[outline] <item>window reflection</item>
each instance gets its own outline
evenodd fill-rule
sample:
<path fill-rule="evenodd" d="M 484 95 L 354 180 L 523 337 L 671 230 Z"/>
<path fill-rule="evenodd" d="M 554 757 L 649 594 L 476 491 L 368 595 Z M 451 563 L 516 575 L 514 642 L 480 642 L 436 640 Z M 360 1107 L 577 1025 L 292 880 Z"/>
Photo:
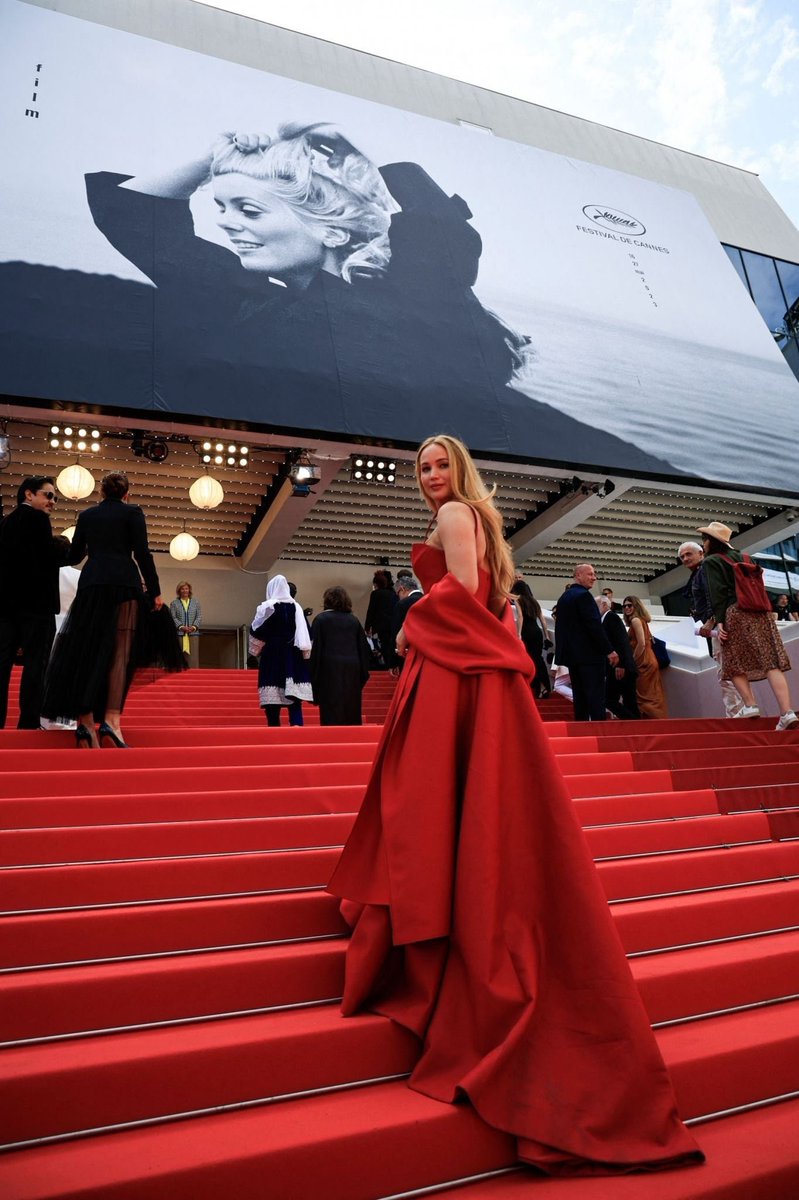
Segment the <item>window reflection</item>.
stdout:
<path fill-rule="evenodd" d="M 752 252 L 744 251 L 742 255 L 753 299 L 770 329 L 774 330 L 783 323 L 788 306 L 778 276 L 774 260 Z"/>
<path fill-rule="evenodd" d="M 795 375 L 799 378 L 799 265 L 723 244 L 724 249 L 749 293 Z"/>

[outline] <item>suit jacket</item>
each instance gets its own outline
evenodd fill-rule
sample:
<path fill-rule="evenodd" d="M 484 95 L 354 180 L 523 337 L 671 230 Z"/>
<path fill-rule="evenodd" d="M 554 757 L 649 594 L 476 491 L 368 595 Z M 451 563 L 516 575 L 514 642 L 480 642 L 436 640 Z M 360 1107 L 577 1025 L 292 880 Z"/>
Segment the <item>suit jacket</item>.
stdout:
<path fill-rule="evenodd" d="M 77 564 L 88 555 L 88 559 L 81 573 L 79 589 L 99 585 L 128 586 L 141 589 L 140 571 L 150 598 L 160 594 L 160 585 L 151 553 L 148 546 L 145 518 L 140 507 L 113 499 L 106 499 L 97 505 L 83 511 L 78 518 L 69 558 L 71 564 Z"/>
<path fill-rule="evenodd" d="M 183 604 L 180 598 L 176 597 L 170 604 L 170 613 L 177 629 L 184 625 L 200 627 L 201 621 L 201 610 L 199 602 L 193 597 L 189 597 L 188 608 L 184 610 Z M 198 630 L 187 635 L 193 637 L 198 636 Z"/>
<path fill-rule="evenodd" d="M 611 610 L 601 618 L 602 627 L 613 649 L 619 656 L 618 666 L 625 669 L 628 673 L 634 675 L 638 674 L 627 629 L 622 619 L 615 611 Z M 614 669 L 609 666 L 610 671 Z"/>
<path fill-rule="evenodd" d="M 60 608 L 59 585 L 59 568 L 67 563 L 70 547 L 68 540 L 53 534 L 49 517 L 46 513 L 23 503 L 13 510 L 0 524 L 0 614 L 7 616 L 31 615 L 42 616 L 57 613 Z"/>
<path fill-rule="evenodd" d="M 555 660 L 560 666 L 585 665 L 604 663 L 613 649 L 603 628 L 596 602 L 588 589 L 578 584 L 572 584 L 558 600 L 555 627 Z"/>

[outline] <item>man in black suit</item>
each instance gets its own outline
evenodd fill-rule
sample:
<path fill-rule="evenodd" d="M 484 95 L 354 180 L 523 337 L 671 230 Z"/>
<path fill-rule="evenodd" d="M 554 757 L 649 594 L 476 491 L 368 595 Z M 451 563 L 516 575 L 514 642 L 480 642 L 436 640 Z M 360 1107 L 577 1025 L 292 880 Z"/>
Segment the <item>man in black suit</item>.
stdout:
<path fill-rule="evenodd" d="M 603 629 L 613 649 L 618 654 L 618 664 L 612 667 L 609 662 L 606 667 L 606 708 L 621 719 L 640 719 L 640 714 L 637 703 L 636 686 L 637 669 L 627 630 L 622 619 L 611 606 L 611 600 L 603 593 L 597 602 Z"/>
<path fill-rule="evenodd" d="M 618 653 L 613 649 L 603 629 L 598 609 L 590 590 L 598 578 L 592 564 L 580 564 L 574 569 L 573 582 L 558 600 L 555 630 L 555 662 L 569 668 L 573 692 L 574 715 L 576 720 L 602 721 L 606 719 L 605 692 L 605 673 L 607 663 L 614 667 L 619 663 Z"/>
<path fill-rule="evenodd" d="M 17 728 L 24 729 L 39 729 L 44 677 L 55 632 L 55 615 L 60 609 L 59 584 L 59 568 L 66 563 L 70 548 L 69 540 L 53 534 L 49 518 L 56 501 L 54 482 L 51 477 L 33 476 L 23 480 L 17 492 L 17 507 L 0 523 L 0 729 L 5 725 L 11 671 L 18 649 L 22 648 L 23 668 L 20 690 L 20 715 Z"/>
<path fill-rule="evenodd" d="M 399 632 L 402 627 L 410 607 L 422 597 L 423 593 L 419 584 L 410 572 L 405 569 L 398 573 L 395 589 L 398 599 L 393 611 L 391 634 L 391 665 L 394 673 L 399 673 L 402 669 L 404 661 L 396 652 L 396 639 Z"/>

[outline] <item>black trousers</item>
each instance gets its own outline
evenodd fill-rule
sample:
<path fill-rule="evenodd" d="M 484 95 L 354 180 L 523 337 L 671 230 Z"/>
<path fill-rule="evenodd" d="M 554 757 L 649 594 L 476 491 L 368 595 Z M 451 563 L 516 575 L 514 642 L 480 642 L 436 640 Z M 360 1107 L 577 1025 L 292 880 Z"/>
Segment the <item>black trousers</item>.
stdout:
<path fill-rule="evenodd" d="M 568 664 L 573 694 L 574 716 L 576 720 L 604 721 L 606 717 L 605 688 L 606 665 L 604 660 L 594 663 Z"/>
<path fill-rule="evenodd" d="M 636 689 L 636 674 L 626 670 L 623 680 L 616 680 L 614 668 L 608 668 L 606 678 L 606 707 L 616 716 L 621 719 L 640 719 L 640 712 L 638 707 Z"/>
<path fill-rule="evenodd" d="M 10 677 L 17 650 L 21 647 L 23 656 L 23 669 L 20 688 L 20 715 L 17 729 L 39 729 L 45 674 L 55 633 L 55 615 L 26 615 L 16 614 L 8 616 L 0 615 L 0 729 L 5 727 L 7 712 Z"/>

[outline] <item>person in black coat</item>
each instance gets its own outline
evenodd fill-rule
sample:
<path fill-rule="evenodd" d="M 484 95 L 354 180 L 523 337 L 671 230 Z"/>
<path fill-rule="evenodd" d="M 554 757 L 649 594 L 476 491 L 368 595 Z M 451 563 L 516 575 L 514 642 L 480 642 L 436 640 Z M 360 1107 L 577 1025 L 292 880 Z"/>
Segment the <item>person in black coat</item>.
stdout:
<path fill-rule="evenodd" d="M 33 476 L 23 479 L 17 494 L 17 506 L 0 524 L 0 729 L 5 727 L 11 670 L 18 650 L 23 649 L 23 667 L 19 698 L 20 711 L 17 728 L 24 729 L 39 729 L 45 673 L 55 633 L 55 616 L 60 608 L 59 585 L 59 568 L 67 563 L 70 545 L 67 539 L 53 534 L 49 518 L 57 499 L 52 477 Z"/>
<path fill-rule="evenodd" d="M 521 615 L 521 625 L 520 636 L 533 663 L 535 670 L 532 686 L 533 693 L 537 699 L 550 697 L 551 685 L 548 669 L 544 660 L 545 631 L 542 611 L 527 582 L 519 578 L 510 589 L 516 598 Z"/>
<path fill-rule="evenodd" d="M 640 719 L 640 714 L 637 701 L 636 687 L 637 669 L 627 629 L 622 619 L 611 605 L 612 601 L 603 593 L 597 601 L 603 629 L 613 649 L 618 654 L 618 662 L 616 666 L 606 665 L 606 708 L 621 719 Z"/>
<path fill-rule="evenodd" d="M 167 609 L 163 609 L 157 572 L 149 549 L 144 514 L 138 506 L 128 504 L 129 481 L 123 472 L 112 472 L 101 483 L 102 502 L 79 515 L 68 561 L 74 566 L 86 558 L 75 599 L 57 640 L 47 675 L 43 711 L 48 718 L 78 717 L 77 746 L 98 747 L 96 720 L 100 721 L 99 737 L 123 748 L 125 744 L 120 725 L 121 712 L 136 667 L 159 658 L 171 669 L 184 669 L 177 633 Z M 140 578 L 156 615 L 153 621 L 159 645 L 155 647 Z"/>
<path fill-rule="evenodd" d="M 335 585 L 325 591 L 323 601 L 324 611 L 316 616 L 312 626 L 311 673 L 314 701 L 320 707 L 320 725 L 362 725 L 361 701 L 363 688 L 368 678 L 369 649 L 363 629 L 353 613 L 350 597 L 344 588 Z"/>
<path fill-rule="evenodd" d="M 396 653 L 396 638 L 403 625 L 408 612 L 415 602 L 422 598 L 423 592 L 417 580 L 410 573 L 404 573 L 396 579 L 395 592 L 398 598 L 393 610 L 387 661 L 391 663 L 393 673 L 398 674 L 402 670 L 405 660 Z"/>
<path fill-rule="evenodd" d="M 555 662 L 569 668 L 573 692 L 574 715 L 576 720 L 604 721 L 606 717 L 605 696 L 605 670 L 608 663 L 615 667 L 619 660 L 603 629 L 597 605 L 590 591 L 598 578 L 591 564 L 580 564 L 575 569 L 572 583 L 558 600 L 555 630 Z"/>
<path fill-rule="evenodd" d="M 367 634 L 378 637 L 380 650 L 381 665 L 386 668 L 392 664 L 394 657 L 394 639 L 392 632 L 395 611 L 398 601 L 397 593 L 395 592 L 391 572 L 385 569 L 378 569 L 373 576 L 373 590 L 371 594 L 364 624 Z"/>

